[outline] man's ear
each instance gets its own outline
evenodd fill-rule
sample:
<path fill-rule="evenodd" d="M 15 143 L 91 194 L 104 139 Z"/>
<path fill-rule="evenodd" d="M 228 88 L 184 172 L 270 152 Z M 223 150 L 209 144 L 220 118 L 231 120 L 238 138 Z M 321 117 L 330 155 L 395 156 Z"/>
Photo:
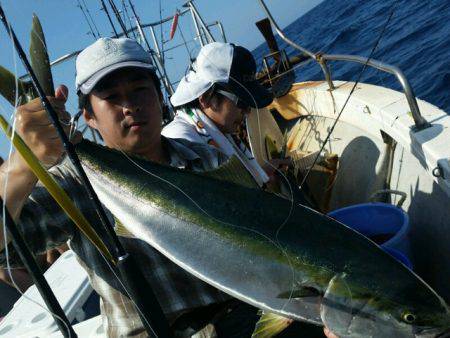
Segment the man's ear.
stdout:
<path fill-rule="evenodd" d="M 96 124 L 96 120 L 94 114 L 90 113 L 88 110 L 84 109 L 83 110 L 83 114 L 82 112 L 83 117 L 85 120 L 87 125 L 90 127 L 94 129 L 97 129 Z"/>

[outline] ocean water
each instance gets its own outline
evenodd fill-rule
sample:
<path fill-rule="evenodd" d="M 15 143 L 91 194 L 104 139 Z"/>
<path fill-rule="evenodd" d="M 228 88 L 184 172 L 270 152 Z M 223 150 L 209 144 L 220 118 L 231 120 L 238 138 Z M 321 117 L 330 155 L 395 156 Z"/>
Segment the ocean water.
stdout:
<path fill-rule="evenodd" d="M 379 36 L 393 6 L 395 11 L 372 58 L 397 66 L 402 70 L 410 82 L 416 96 L 429 102 L 450 113 L 450 0 L 326 0 L 285 28 L 284 32 L 291 40 L 313 52 L 323 52 L 329 54 L 351 54 L 368 57 Z M 367 67 L 360 81 L 402 90 L 395 76 Z M 330 63 L 333 79 L 342 80 L 356 80 L 362 66 L 360 64 L 338 61 Z M 323 73 L 316 62 L 310 62 L 303 67 L 299 67 L 296 72 L 296 81 L 317 80 L 323 79 Z M 263 43 L 252 52 L 259 61 L 269 51 Z M 280 48 L 285 48 L 289 56 L 300 53 L 276 36 Z"/>

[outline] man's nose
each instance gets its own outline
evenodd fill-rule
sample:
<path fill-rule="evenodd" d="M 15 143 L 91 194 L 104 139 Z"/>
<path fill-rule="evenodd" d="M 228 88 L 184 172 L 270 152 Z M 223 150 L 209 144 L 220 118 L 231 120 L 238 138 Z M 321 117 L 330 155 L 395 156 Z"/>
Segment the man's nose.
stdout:
<path fill-rule="evenodd" d="M 122 102 L 122 104 L 124 115 L 129 115 L 133 113 L 139 112 L 141 108 L 140 104 L 137 101 L 137 100 L 132 97 L 125 97 Z"/>

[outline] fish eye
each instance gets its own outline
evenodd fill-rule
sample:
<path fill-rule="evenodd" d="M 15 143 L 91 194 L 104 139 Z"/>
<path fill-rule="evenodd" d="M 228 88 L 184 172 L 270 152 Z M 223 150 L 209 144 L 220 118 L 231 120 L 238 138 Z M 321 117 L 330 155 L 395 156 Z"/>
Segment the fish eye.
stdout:
<path fill-rule="evenodd" d="M 402 317 L 403 321 L 409 324 L 411 324 L 415 322 L 416 318 L 417 317 L 413 314 L 409 312 L 404 312 L 406 313 L 403 313 Z"/>

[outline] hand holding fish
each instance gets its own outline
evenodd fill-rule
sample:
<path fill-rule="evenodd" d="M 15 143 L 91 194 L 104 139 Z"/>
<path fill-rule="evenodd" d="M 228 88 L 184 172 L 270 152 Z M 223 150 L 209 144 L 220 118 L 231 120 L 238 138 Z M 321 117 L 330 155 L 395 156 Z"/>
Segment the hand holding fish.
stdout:
<path fill-rule="evenodd" d="M 326 327 L 324 329 L 324 335 L 328 338 L 340 338 L 337 336 L 333 333 Z"/>
<path fill-rule="evenodd" d="M 289 158 L 274 158 L 269 161 L 263 165 L 263 169 L 269 177 L 269 181 L 267 184 L 267 188 L 271 191 L 276 191 L 279 189 L 280 181 L 280 173 L 285 173 L 288 167 L 292 164 L 292 160 Z"/>
<path fill-rule="evenodd" d="M 60 159 L 64 151 L 62 142 L 46 111 L 43 107 L 39 97 L 19 107 L 18 106 L 16 116 L 16 131 L 21 136 L 28 146 L 38 158 L 44 166 L 49 167 L 57 163 Z M 58 115 L 66 134 L 69 134 L 70 124 L 69 126 L 70 117 L 69 113 L 65 110 L 65 104 L 68 94 L 68 90 L 66 86 L 61 85 L 56 89 L 54 97 L 48 97 L 49 101 Z M 75 143 L 81 141 L 81 133 L 75 133 L 73 139 Z M 24 166 L 28 167 L 24 162 Z"/>

